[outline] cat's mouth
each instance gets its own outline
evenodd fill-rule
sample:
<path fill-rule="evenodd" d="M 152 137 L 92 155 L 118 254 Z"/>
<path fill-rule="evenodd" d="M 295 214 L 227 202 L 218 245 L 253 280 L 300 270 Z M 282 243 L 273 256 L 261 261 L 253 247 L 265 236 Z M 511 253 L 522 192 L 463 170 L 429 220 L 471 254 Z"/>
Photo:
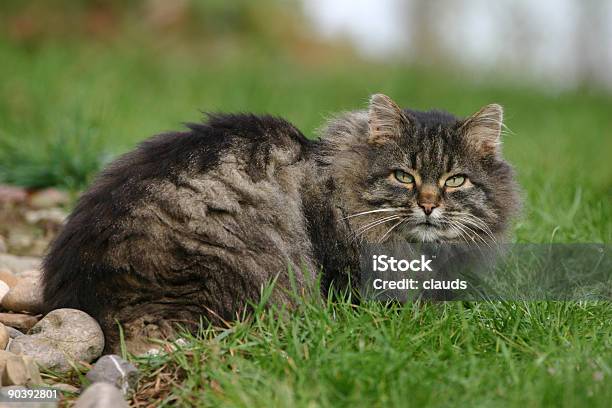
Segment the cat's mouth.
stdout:
<path fill-rule="evenodd" d="M 425 219 L 424 221 L 418 222 L 415 226 L 423 228 L 432 229 L 439 229 L 442 227 L 440 223 L 436 221 L 434 221 L 430 219 Z"/>

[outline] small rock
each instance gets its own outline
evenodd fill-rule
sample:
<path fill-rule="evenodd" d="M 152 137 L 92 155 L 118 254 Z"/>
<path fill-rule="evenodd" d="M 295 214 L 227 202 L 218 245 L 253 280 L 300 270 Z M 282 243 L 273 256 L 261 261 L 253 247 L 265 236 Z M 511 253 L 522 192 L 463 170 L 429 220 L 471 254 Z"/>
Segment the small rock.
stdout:
<path fill-rule="evenodd" d="M 0 313 L 0 322 L 7 326 L 13 327 L 19 330 L 26 331 L 30 330 L 39 320 L 39 318 L 30 315 L 14 313 Z"/>
<path fill-rule="evenodd" d="M 1 323 L 0 324 L 0 350 L 5 350 L 8 344 L 10 337 L 9 333 L 5 325 Z"/>
<path fill-rule="evenodd" d="M 73 407 L 76 408 L 106 408 L 110 407 L 117 408 L 128 408 L 128 404 L 124 399 L 122 393 L 116 388 L 110 384 L 104 382 L 100 382 L 94 384 L 87 388 L 83 394 L 78 399 Z"/>
<path fill-rule="evenodd" d="M 12 352 L 33 357 L 41 367 L 59 372 L 68 372 L 72 370 L 72 363 L 81 361 L 90 362 L 100 356 L 104 347 L 104 335 L 98 323 L 91 317 L 84 312 L 74 309 L 58 309 L 51 312 L 30 329 L 29 334 L 15 338 L 8 348 Z"/>
<path fill-rule="evenodd" d="M 42 309 L 42 289 L 39 279 L 31 278 L 24 278 L 19 281 L 4 297 L 2 300 L 2 305 L 5 309 L 16 312 L 26 312 L 35 314 L 40 312 Z"/>
<path fill-rule="evenodd" d="M 0 185 L 0 204 L 5 203 L 20 203 L 24 202 L 27 198 L 27 194 L 26 190 L 22 188 L 5 185 Z"/>
<path fill-rule="evenodd" d="M 6 360 L 1 379 L 3 385 L 23 385 L 27 382 L 28 378 L 28 374 L 27 369 L 23 361 L 19 358 L 10 358 Z"/>
<path fill-rule="evenodd" d="M 37 362 L 32 357 L 26 356 L 22 356 L 24 362 L 28 371 L 30 379 L 30 384 L 37 385 L 45 385 L 40 374 L 39 368 Z"/>
<path fill-rule="evenodd" d="M 25 278 L 35 279 L 40 280 L 41 278 L 42 273 L 40 269 L 31 269 L 29 270 L 25 270 L 19 273 L 18 276 L 20 279 Z"/>
<path fill-rule="evenodd" d="M 19 356 L 6 351 L 0 351 L 0 378 L 2 386 L 11 385 L 42 385 L 43 383 L 38 367 L 32 358 L 25 356 Z"/>
<path fill-rule="evenodd" d="M 22 272 L 26 271 L 35 270 L 40 270 L 41 263 L 41 259 L 37 257 L 31 257 L 23 256 L 23 257 L 7 254 L 0 254 L 0 270 L 5 268 L 19 276 Z"/>
<path fill-rule="evenodd" d="M 0 367 L 3 367 L 8 359 L 13 357 L 16 355 L 7 351 L 1 350 L 0 351 Z"/>
<path fill-rule="evenodd" d="M 8 236 L 8 246 L 12 248 L 12 250 L 22 252 L 26 251 L 30 247 L 31 247 L 35 240 L 34 236 L 28 232 L 19 230 L 15 230 L 10 232 Z"/>
<path fill-rule="evenodd" d="M 34 361 L 34 360 L 26 356 L 15 356 L 15 358 L 11 358 L 7 360 L 2 375 L 2 385 L 42 385 L 43 383 L 38 367 Z"/>
<path fill-rule="evenodd" d="M 67 213 L 58 208 L 51 208 L 47 209 L 28 211 L 25 213 L 25 217 L 26 221 L 30 224 L 41 224 L 49 226 L 59 226 L 63 224 L 67 216 Z"/>
<path fill-rule="evenodd" d="M 152 347 L 145 352 L 139 355 L 139 356 L 144 357 L 154 357 L 159 356 L 163 354 L 165 354 L 160 348 L 156 347 Z"/>
<path fill-rule="evenodd" d="M 134 365 L 129 362 L 124 360 L 118 355 L 105 355 L 100 358 L 86 376 L 92 383 L 101 382 L 106 382 L 112 384 L 121 390 L 123 394 L 127 396 L 132 394 L 135 390 L 138 384 L 139 376 L 138 370 Z"/>
<path fill-rule="evenodd" d="M 4 298 L 8 293 L 10 290 L 10 288 L 8 284 L 1 280 L 0 281 L 0 305 Z"/>
<path fill-rule="evenodd" d="M 18 330 L 12 327 L 8 326 L 4 326 L 8 333 L 10 338 L 12 339 L 25 335 L 25 334 Z"/>
<path fill-rule="evenodd" d="M 81 391 L 76 387 L 72 385 L 64 383 L 57 383 L 51 385 L 52 388 L 57 389 L 63 392 L 69 392 L 67 393 L 77 394 Z"/>
<path fill-rule="evenodd" d="M 60 206 L 65 205 L 69 203 L 70 199 L 67 193 L 53 188 L 49 188 L 37 191 L 36 191 L 31 194 L 29 198 L 29 203 L 32 207 L 39 208 L 48 208 Z"/>
<path fill-rule="evenodd" d="M 12 273 L 9 269 L 5 268 L 0 268 L 0 280 L 6 283 L 9 287 L 13 287 L 18 283 L 19 279 L 17 276 Z"/>

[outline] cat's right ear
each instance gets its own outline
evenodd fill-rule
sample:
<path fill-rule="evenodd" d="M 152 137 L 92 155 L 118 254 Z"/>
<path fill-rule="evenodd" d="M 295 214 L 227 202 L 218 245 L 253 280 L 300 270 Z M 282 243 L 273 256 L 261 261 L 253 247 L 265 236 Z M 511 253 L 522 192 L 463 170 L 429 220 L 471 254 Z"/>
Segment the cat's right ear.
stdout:
<path fill-rule="evenodd" d="M 503 107 L 497 104 L 491 104 L 482 108 L 463 122 L 461 129 L 468 144 L 475 150 L 484 155 L 494 155 L 499 154 L 501 142 L 501 133 L 503 125 Z"/>
<path fill-rule="evenodd" d="M 402 128 L 406 128 L 409 124 L 409 120 L 395 102 L 390 98 L 383 94 L 375 94 L 370 97 L 368 116 L 368 121 L 369 129 L 368 144 L 380 145 L 384 144 L 390 140 L 397 138 L 401 135 Z"/>

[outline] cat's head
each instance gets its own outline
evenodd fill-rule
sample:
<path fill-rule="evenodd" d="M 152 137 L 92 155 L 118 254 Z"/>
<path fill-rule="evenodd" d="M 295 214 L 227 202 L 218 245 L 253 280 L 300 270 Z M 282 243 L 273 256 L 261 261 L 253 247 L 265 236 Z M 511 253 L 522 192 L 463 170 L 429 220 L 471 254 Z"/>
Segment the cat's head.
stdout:
<path fill-rule="evenodd" d="M 487 105 L 471 116 L 461 119 L 441 111 L 419 112 L 400 108 L 388 96 L 377 94 L 371 97 L 368 111 L 349 112 L 333 120 L 324 131 L 321 160 L 326 166 L 333 181 L 338 206 L 355 237 L 370 242 L 384 242 L 397 239 L 421 242 L 463 242 L 481 244 L 499 239 L 519 205 L 517 190 L 511 167 L 503 160 L 501 153 L 502 107 L 496 104 Z"/>

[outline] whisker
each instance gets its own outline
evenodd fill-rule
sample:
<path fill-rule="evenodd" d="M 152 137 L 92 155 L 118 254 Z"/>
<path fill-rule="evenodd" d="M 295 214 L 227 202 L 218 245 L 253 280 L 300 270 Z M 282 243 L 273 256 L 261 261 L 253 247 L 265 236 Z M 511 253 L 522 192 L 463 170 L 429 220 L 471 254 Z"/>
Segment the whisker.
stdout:
<path fill-rule="evenodd" d="M 464 240 L 467 245 L 469 245 L 469 243 L 466 238 L 464 233 L 452 224 L 452 223 L 449 222 L 445 224 L 447 225 L 456 233 L 457 233 L 460 238 Z"/>
<path fill-rule="evenodd" d="M 389 217 L 385 218 L 382 220 L 377 220 L 376 222 L 369 224 L 371 225 L 366 226 L 366 228 L 354 234 L 353 240 L 355 240 L 361 236 L 362 238 L 365 233 L 371 229 L 375 228 L 377 226 L 388 222 L 399 218 L 399 216 L 392 216 L 394 217 Z"/>
<path fill-rule="evenodd" d="M 467 213 L 458 213 L 460 214 L 459 218 L 462 218 L 462 220 L 479 229 L 480 229 L 487 234 L 493 243 L 497 244 L 497 240 L 492 233 L 491 229 L 489 227 L 485 222 L 471 214 Z"/>
<path fill-rule="evenodd" d="M 469 231 L 473 233 L 475 237 L 479 239 L 486 245 L 491 249 L 493 249 L 492 248 L 486 240 L 479 234 L 473 229 L 469 226 L 464 223 L 462 223 L 461 226 L 465 228 Z"/>
<path fill-rule="evenodd" d="M 465 238 L 465 236 L 466 236 L 471 239 L 474 244 L 478 247 L 480 247 L 471 234 L 468 234 L 466 230 L 464 228 L 465 226 L 459 222 L 455 220 L 453 220 L 449 222 L 451 222 L 453 226 L 461 230 L 464 235 L 464 241 L 465 239 L 467 245 L 469 245 L 469 244 Z"/>
<path fill-rule="evenodd" d="M 382 243 L 387 235 L 394 229 L 401 224 L 407 220 L 408 220 L 409 217 L 403 217 L 399 222 L 395 224 L 379 239 L 378 243 Z"/>
<path fill-rule="evenodd" d="M 497 240 L 493 234 L 489 226 L 482 220 L 472 214 L 464 212 L 453 212 L 448 215 L 458 218 L 458 220 L 463 221 L 464 224 L 467 223 L 474 227 L 483 231 L 490 238 L 493 243 L 497 245 Z"/>
<path fill-rule="evenodd" d="M 482 226 L 469 221 L 471 220 L 463 220 L 470 225 L 480 229 L 487 235 L 494 244 L 497 244 L 497 240 L 487 228 L 483 228 L 483 226 Z"/>
<path fill-rule="evenodd" d="M 360 230 L 368 229 L 369 227 L 384 221 L 385 221 L 398 218 L 400 217 L 397 215 L 393 215 L 381 218 L 380 218 L 357 228 L 354 233 L 360 232 Z"/>
<path fill-rule="evenodd" d="M 366 211 L 354 214 L 341 218 L 342 220 L 351 218 L 368 214 L 380 212 L 384 212 L 399 211 L 405 209 L 403 208 L 400 207 L 396 208 L 385 208 L 373 210 Z"/>

